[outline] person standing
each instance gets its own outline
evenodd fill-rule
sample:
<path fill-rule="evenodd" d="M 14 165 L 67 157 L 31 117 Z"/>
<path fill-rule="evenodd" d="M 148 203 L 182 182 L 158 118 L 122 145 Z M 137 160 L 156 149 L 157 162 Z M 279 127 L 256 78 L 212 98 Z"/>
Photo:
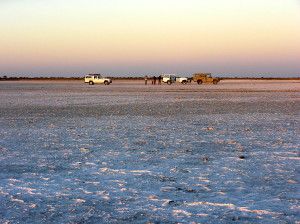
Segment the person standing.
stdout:
<path fill-rule="evenodd" d="M 153 77 L 154 85 L 156 85 L 156 77 L 155 76 Z"/>
<path fill-rule="evenodd" d="M 161 85 L 162 76 L 160 75 L 158 78 L 158 84 Z"/>
<path fill-rule="evenodd" d="M 145 83 L 146 86 L 147 84 L 148 76 L 147 75 L 144 77 Z"/>

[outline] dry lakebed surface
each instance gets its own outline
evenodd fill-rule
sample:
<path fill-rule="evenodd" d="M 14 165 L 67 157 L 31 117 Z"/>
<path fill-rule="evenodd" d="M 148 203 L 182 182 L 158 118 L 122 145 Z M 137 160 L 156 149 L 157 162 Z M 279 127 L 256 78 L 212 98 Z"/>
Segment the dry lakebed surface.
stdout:
<path fill-rule="evenodd" d="M 79 81 L 0 81 L 0 108 L 0 223 L 270 223 L 300 223 L 300 179 L 299 175 L 300 143 L 300 80 L 222 80 L 218 85 L 190 83 L 186 85 L 177 84 L 167 85 L 144 85 L 142 81 L 116 81 L 109 85 L 89 85 Z"/>

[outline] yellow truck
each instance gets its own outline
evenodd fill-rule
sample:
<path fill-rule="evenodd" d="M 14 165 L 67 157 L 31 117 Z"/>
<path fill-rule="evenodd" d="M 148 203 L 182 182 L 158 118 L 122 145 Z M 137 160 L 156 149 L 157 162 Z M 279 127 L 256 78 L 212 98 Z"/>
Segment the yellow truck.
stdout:
<path fill-rule="evenodd" d="M 193 76 L 193 81 L 198 83 L 199 85 L 203 83 L 212 83 L 216 85 L 221 80 L 218 78 L 212 78 L 211 73 L 195 73 Z"/>

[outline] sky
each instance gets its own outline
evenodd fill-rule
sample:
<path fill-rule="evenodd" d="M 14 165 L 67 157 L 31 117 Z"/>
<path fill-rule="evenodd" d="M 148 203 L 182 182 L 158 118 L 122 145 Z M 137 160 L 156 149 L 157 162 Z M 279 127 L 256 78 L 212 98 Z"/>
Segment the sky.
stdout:
<path fill-rule="evenodd" d="M 0 0 L 0 77 L 5 75 L 11 77 L 81 77 L 89 73 L 100 73 L 106 76 L 120 77 L 152 75 L 158 75 L 164 73 L 173 73 L 183 76 L 191 77 L 195 73 L 210 73 L 219 77 L 300 77 L 300 0 L 117 0 Z"/>

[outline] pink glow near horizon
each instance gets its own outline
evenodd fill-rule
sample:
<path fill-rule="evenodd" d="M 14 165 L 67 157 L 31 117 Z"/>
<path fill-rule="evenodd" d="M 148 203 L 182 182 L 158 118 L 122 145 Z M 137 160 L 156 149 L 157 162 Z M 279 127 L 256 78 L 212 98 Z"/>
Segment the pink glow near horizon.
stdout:
<path fill-rule="evenodd" d="M 263 74 L 274 76 L 300 76 L 300 66 L 297 62 L 300 57 L 300 7 L 298 1 L 279 1 L 275 3 L 269 0 L 257 1 L 246 0 L 242 2 L 235 0 L 226 1 L 216 0 L 204 3 L 196 0 L 180 1 L 173 1 L 167 0 L 162 3 L 157 0 L 142 4 L 138 0 L 110 1 L 93 1 L 86 3 L 76 0 L 64 10 L 61 2 L 67 0 L 59 1 L 55 0 L 50 3 L 43 3 L 33 0 L 25 2 L 14 1 L 0 3 L 0 26 L 2 30 L 0 38 L 0 75 L 32 75 L 36 74 L 55 75 L 62 74 L 68 76 L 75 74 L 88 73 L 96 70 L 103 73 L 123 75 L 142 73 L 158 74 L 163 72 L 188 73 L 205 71 L 227 75 L 255 76 Z"/>

